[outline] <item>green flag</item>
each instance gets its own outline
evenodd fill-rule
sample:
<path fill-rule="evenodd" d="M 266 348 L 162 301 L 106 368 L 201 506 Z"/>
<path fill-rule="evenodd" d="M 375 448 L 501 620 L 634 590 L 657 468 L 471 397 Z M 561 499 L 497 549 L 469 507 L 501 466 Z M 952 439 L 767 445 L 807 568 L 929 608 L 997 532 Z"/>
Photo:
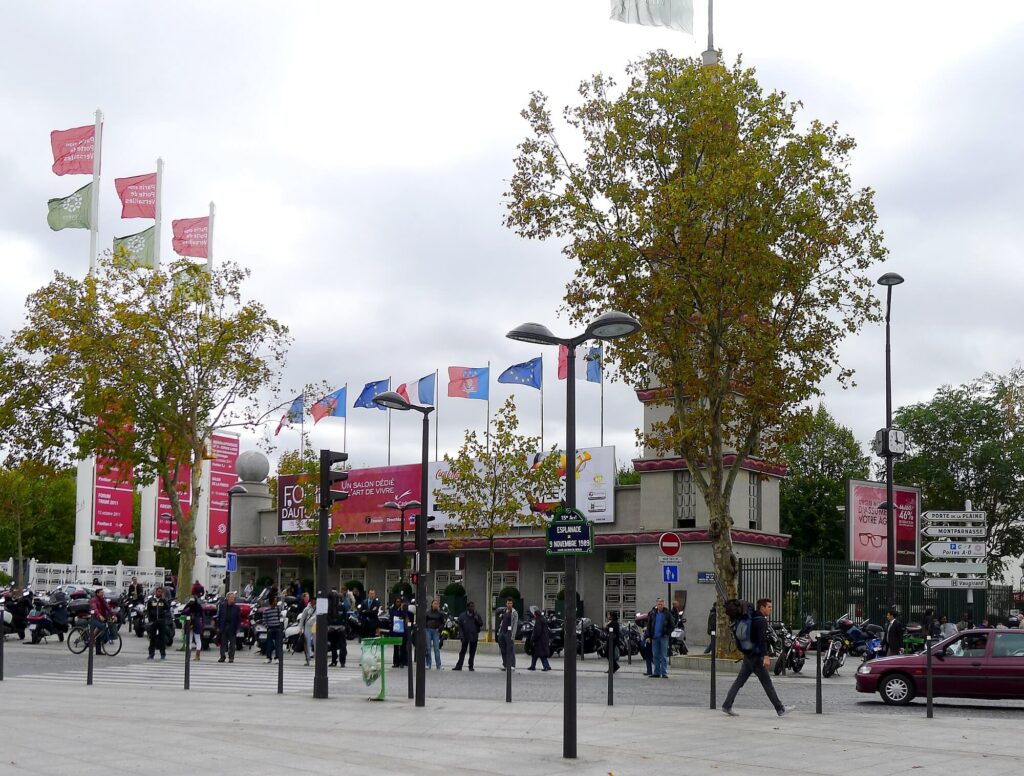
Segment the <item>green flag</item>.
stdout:
<path fill-rule="evenodd" d="M 155 269 L 154 254 L 154 243 L 155 227 L 150 227 L 138 233 L 114 239 L 113 248 L 115 259 L 123 260 L 135 265 L 151 269 Z"/>
<path fill-rule="evenodd" d="M 67 197 L 48 200 L 48 211 L 47 222 L 51 229 L 56 231 L 68 228 L 90 228 L 90 223 L 92 199 L 92 184 L 91 182 Z"/>

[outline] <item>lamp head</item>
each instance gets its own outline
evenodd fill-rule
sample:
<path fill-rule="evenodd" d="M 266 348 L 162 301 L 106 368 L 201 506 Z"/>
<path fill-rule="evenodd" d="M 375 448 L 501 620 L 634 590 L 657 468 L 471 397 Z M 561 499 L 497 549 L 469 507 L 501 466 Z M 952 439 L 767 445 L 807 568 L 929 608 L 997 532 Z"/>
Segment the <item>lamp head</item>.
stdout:
<path fill-rule="evenodd" d="M 899 274 L 890 272 L 885 274 L 878 279 L 877 284 L 884 286 L 893 286 L 901 284 L 904 282 L 904 278 Z"/>
<path fill-rule="evenodd" d="M 557 337 L 544 325 L 531 322 L 527 322 L 520 325 L 508 332 L 505 337 L 514 340 L 529 343 L 547 345 L 562 344 L 562 340 Z"/>
<path fill-rule="evenodd" d="M 392 391 L 387 391 L 374 396 L 373 401 L 385 408 L 404 411 L 411 409 L 412 405 L 399 393 Z"/>
<path fill-rule="evenodd" d="M 587 336 L 602 340 L 611 340 L 625 337 L 633 334 L 641 329 L 641 324 L 634 317 L 619 311 L 609 311 L 602 314 L 592 321 L 587 330 Z"/>

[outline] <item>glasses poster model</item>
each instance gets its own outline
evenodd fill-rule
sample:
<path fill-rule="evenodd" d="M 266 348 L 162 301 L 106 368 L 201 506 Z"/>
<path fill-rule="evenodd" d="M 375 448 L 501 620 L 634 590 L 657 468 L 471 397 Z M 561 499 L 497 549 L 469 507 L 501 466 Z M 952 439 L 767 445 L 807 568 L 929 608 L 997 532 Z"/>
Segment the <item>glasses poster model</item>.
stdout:
<path fill-rule="evenodd" d="M 887 559 L 886 528 L 887 519 L 885 483 L 866 481 L 850 480 L 847 487 L 848 557 L 853 562 L 867 562 L 869 569 L 882 569 L 886 567 Z M 906 486 L 894 486 L 894 510 L 897 571 L 918 572 L 920 565 L 920 489 Z"/>

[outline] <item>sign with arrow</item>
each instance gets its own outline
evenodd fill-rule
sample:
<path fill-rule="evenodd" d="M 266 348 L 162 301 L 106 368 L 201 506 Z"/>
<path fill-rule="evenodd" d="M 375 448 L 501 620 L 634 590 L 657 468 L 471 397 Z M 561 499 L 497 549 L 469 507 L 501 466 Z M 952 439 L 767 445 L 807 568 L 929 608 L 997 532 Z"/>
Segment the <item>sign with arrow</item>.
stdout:
<path fill-rule="evenodd" d="M 985 543 L 971 542 L 954 542 L 930 542 L 922 548 L 925 554 L 934 558 L 948 558 L 952 559 L 967 558 L 984 558 L 988 552 Z"/>
<path fill-rule="evenodd" d="M 987 564 L 976 562 L 948 562 L 940 561 L 938 562 L 927 562 L 922 565 L 922 569 L 927 573 L 937 573 L 974 574 L 987 575 Z"/>
<path fill-rule="evenodd" d="M 923 514 L 924 519 L 929 522 L 985 522 L 987 513 L 983 511 L 928 511 Z"/>
<path fill-rule="evenodd" d="M 986 589 L 988 583 L 986 579 L 972 578 L 932 577 L 922 579 L 921 583 L 923 587 L 934 589 L 938 588 L 953 589 Z"/>
<path fill-rule="evenodd" d="M 986 535 L 986 525 L 980 524 L 962 526 L 958 525 L 928 525 L 922 531 L 922 535 L 927 537 L 970 538 L 984 538 Z"/>

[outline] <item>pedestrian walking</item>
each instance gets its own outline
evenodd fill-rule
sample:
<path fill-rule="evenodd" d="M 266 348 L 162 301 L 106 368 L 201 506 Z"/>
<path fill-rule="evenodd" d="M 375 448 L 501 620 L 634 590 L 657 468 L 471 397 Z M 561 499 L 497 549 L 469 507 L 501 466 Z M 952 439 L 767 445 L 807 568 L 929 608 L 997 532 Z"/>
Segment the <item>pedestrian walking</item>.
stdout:
<path fill-rule="evenodd" d="M 265 644 L 267 663 L 272 663 L 277 654 L 282 636 L 282 621 L 281 614 L 278 604 L 278 597 L 276 593 L 271 593 L 268 601 L 268 605 L 261 610 L 264 625 L 268 628 Z"/>
<path fill-rule="evenodd" d="M 499 616 L 497 631 L 497 637 L 503 661 L 502 670 L 509 668 L 514 670 L 516 662 L 515 655 L 514 641 L 518 626 L 518 613 L 514 607 L 514 602 L 512 598 L 506 598 L 506 608 L 502 610 Z"/>
<path fill-rule="evenodd" d="M 770 663 L 766 642 L 768 623 L 773 607 L 772 599 L 758 599 L 751 621 L 750 640 L 752 644 L 751 650 L 744 652 L 740 672 L 732 685 L 722 706 L 722 711 L 729 716 L 738 716 L 733 707 L 736 696 L 752 673 L 757 676 L 768 698 L 780 717 L 792 710 L 783 705 L 776 692 L 767 669 Z"/>
<path fill-rule="evenodd" d="M 185 612 L 191 631 L 190 642 L 185 645 L 186 649 L 194 648 L 195 652 L 194 660 L 199 661 L 202 647 L 202 635 L 205 625 L 203 607 L 198 596 L 193 595 L 190 599 L 185 608 Z"/>
<path fill-rule="evenodd" d="M 425 616 L 424 621 L 425 631 L 427 638 L 426 668 L 430 670 L 431 656 L 433 654 L 437 670 L 441 669 L 440 635 L 444 624 L 444 614 L 440 609 L 439 599 L 435 597 L 431 602 L 430 607 Z"/>
<path fill-rule="evenodd" d="M 347 640 L 345 628 L 345 623 L 349 609 L 349 604 L 347 598 L 332 591 L 328 613 L 328 643 L 331 654 L 331 661 L 330 666 L 336 666 L 345 667 L 347 656 Z"/>
<path fill-rule="evenodd" d="M 236 602 L 235 592 L 229 592 L 224 600 L 219 604 L 217 612 L 217 621 L 220 640 L 220 656 L 218 662 L 223 663 L 226 658 L 233 664 L 236 647 L 237 633 L 241 623 L 241 611 Z"/>
<path fill-rule="evenodd" d="M 669 641 L 674 625 L 671 611 L 666 609 L 664 599 L 659 597 L 654 608 L 648 614 L 647 628 L 652 650 L 652 678 L 667 678 L 667 658 Z"/>
<path fill-rule="evenodd" d="M 890 608 L 886 613 L 886 624 L 884 628 L 882 642 L 881 646 L 885 656 L 891 656 L 900 654 L 902 652 L 905 629 L 903 625 L 899 620 L 895 609 Z"/>
<path fill-rule="evenodd" d="M 609 619 L 605 626 L 605 632 L 607 640 L 608 649 L 611 651 L 613 664 L 612 673 L 619 671 L 618 655 L 621 632 L 618 612 L 614 610 L 610 612 Z"/>
<path fill-rule="evenodd" d="M 461 644 L 459 656 L 456 664 L 452 669 L 459 672 L 463 667 L 463 662 L 468 652 L 468 671 L 474 671 L 474 660 L 480 631 L 483 627 L 483 621 L 480 615 L 475 611 L 475 603 L 471 601 L 467 604 L 467 609 L 459 616 L 457 621 Z"/>
<path fill-rule="evenodd" d="M 147 614 L 149 642 L 148 653 L 148 660 L 154 660 L 156 651 L 159 650 L 161 660 L 166 660 L 166 647 L 171 630 L 172 620 L 170 602 L 165 596 L 164 587 L 157 587 L 154 593 L 154 597 L 147 603 Z"/>
<path fill-rule="evenodd" d="M 312 628 L 315 621 L 315 605 L 308 592 L 302 594 L 302 603 L 303 607 L 298 618 L 298 624 L 303 633 L 303 642 L 305 661 L 306 666 L 310 666 L 310 660 L 313 654 L 313 640 Z"/>
<path fill-rule="evenodd" d="M 709 612 L 707 624 L 707 634 L 709 638 L 709 642 L 703 654 L 710 654 L 715 648 L 716 638 L 715 634 L 717 630 L 717 604 L 713 604 Z"/>
<path fill-rule="evenodd" d="M 410 615 L 402 597 L 398 597 L 388 613 L 392 625 L 391 636 L 402 639 L 401 643 L 394 646 L 393 655 L 393 667 L 406 667 L 408 663 L 408 652 L 407 647 L 410 624 Z"/>
<path fill-rule="evenodd" d="M 541 610 L 534 608 L 533 613 L 534 622 L 533 628 L 531 664 L 527 670 L 535 671 L 537 660 L 541 661 L 543 671 L 550 671 L 549 657 L 551 653 L 550 646 L 550 630 Z"/>

